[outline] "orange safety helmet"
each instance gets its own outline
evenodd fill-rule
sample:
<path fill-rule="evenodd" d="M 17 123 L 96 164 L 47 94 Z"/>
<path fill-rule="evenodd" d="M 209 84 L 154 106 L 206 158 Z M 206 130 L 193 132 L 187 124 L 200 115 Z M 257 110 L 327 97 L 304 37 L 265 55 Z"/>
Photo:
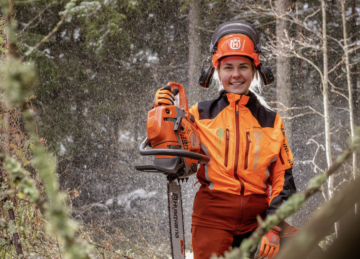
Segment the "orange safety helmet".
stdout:
<path fill-rule="evenodd" d="M 212 58 L 212 62 L 215 67 L 218 65 L 218 61 L 222 58 L 228 56 L 232 56 L 236 55 L 250 57 L 253 61 L 257 67 L 260 63 L 260 59 L 259 55 L 256 50 L 253 42 L 248 36 L 241 34 L 230 34 L 232 35 L 227 35 L 221 38 L 217 45 L 217 49 Z"/>

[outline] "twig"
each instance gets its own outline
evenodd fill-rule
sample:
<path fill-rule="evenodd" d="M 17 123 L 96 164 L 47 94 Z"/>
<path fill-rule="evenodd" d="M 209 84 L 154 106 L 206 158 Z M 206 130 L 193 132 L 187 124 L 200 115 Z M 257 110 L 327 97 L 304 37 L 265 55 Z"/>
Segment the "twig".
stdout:
<path fill-rule="evenodd" d="M 2 202 L 9 202 L 9 205 L 12 205 L 10 206 L 4 206 L 9 208 L 7 208 L 10 220 L 11 223 L 8 223 L 16 227 L 12 230 L 15 231 L 12 233 L 13 237 L 13 241 L 15 249 L 16 252 L 18 256 L 24 255 L 21 243 L 19 242 L 20 238 L 16 225 L 16 220 L 15 215 L 10 197 L 8 196 L 4 196 L 6 197 L 2 198 Z M 3 168 L 0 168 L 0 183 L 5 183 L 4 179 L 5 179 Z M 0 162 L 2 166 L 4 162 L 4 151 L 1 147 L 0 150 Z"/>
<path fill-rule="evenodd" d="M 75 5 L 76 0 L 72 0 L 66 5 L 65 10 L 61 19 L 57 24 L 54 29 L 39 42 L 33 47 L 32 47 L 19 59 L 23 62 L 34 50 L 38 49 L 41 45 L 47 41 L 53 36 L 55 32 L 57 32 L 59 28 L 62 24 L 70 11 Z"/>
<path fill-rule="evenodd" d="M 29 21 L 19 33 L 21 35 L 30 25 L 33 21 L 34 21 L 40 16 L 49 8 L 57 2 L 54 2 L 56 1 L 52 2 L 45 7 L 46 8 L 42 10 L 30 21 Z M 20 2 L 15 2 L 18 3 Z"/>
<path fill-rule="evenodd" d="M 325 116 L 321 113 L 317 111 L 313 108 L 310 106 L 294 107 L 287 107 L 282 103 L 277 101 L 275 102 L 268 102 L 268 104 L 272 104 L 274 103 L 279 104 L 284 107 L 284 109 L 274 108 L 274 110 L 279 111 L 286 111 L 293 110 L 306 109 L 306 108 L 311 110 L 314 112 L 311 112 L 319 115 L 323 117 Z M 311 113 L 310 112 L 303 114 L 302 116 L 306 114 L 307 114 Z M 300 114 L 301 115 L 295 115 L 294 117 L 302 115 Z M 287 118 L 291 118 L 293 117 L 289 117 Z"/>

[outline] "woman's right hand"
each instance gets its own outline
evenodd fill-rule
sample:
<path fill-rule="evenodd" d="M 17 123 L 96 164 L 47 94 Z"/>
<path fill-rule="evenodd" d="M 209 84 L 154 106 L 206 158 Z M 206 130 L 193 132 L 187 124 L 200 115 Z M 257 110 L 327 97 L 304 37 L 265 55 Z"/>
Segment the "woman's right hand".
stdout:
<path fill-rule="evenodd" d="M 156 92 L 155 99 L 155 106 L 166 105 L 174 105 L 175 97 L 172 93 L 171 90 L 171 86 L 167 85 L 166 86 L 161 88 Z"/>

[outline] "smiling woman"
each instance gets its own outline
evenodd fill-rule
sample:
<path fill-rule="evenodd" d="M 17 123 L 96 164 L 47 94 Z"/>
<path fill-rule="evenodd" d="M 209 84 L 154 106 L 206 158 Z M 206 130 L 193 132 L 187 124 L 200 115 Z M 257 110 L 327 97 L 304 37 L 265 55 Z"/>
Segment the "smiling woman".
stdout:
<path fill-rule="evenodd" d="M 257 217 L 265 218 L 274 213 L 279 206 L 291 195 L 296 191 L 292 171 L 293 158 L 287 142 L 283 123 L 281 117 L 261 104 L 256 96 L 249 88 L 258 71 L 265 84 L 270 83 L 272 74 L 269 67 L 266 73 L 260 61 L 260 46 L 258 34 L 254 26 L 244 22 L 234 21 L 222 24 L 216 29 L 211 43 L 212 66 L 207 69 L 203 69 L 199 82 L 202 87 L 208 87 L 212 74 L 216 68 L 220 80 L 224 88 L 217 99 L 199 102 L 190 108 L 189 112 L 194 118 L 193 122 L 199 132 L 202 151 L 212 158 L 208 165 L 201 164 L 197 172 L 197 177 L 201 185 L 195 197 L 192 218 L 192 246 L 195 259 L 209 259 L 213 253 L 220 256 L 231 247 L 238 247 L 243 239 L 249 237 L 258 226 Z M 263 237 L 256 254 L 252 254 L 250 258 L 274 258 L 280 247 L 280 227 L 276 226 Z M 161 88 L 156 95 L 155 105 L 167 105 L 172 104 L 172 92 L 167 88 Z"/>

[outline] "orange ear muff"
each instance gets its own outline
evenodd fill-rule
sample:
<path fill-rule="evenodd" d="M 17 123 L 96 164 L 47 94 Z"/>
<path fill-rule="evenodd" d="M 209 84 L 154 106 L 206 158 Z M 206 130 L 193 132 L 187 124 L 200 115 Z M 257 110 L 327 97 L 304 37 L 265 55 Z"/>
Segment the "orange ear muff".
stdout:
<path fill-rule="evenodd" d="M 205 62 L 207 61 L 210 56 L 210 55 L 205 59 L 204 58 L 203 62 L 200 76 L 198 81 L 201 87 L 202 86 L 203 88 L 207 88 L 210 86 L 212 79 L 212 78 L 215 68 L 213 65 L 210 65 L 208 68 L 204 69 Z"/>

